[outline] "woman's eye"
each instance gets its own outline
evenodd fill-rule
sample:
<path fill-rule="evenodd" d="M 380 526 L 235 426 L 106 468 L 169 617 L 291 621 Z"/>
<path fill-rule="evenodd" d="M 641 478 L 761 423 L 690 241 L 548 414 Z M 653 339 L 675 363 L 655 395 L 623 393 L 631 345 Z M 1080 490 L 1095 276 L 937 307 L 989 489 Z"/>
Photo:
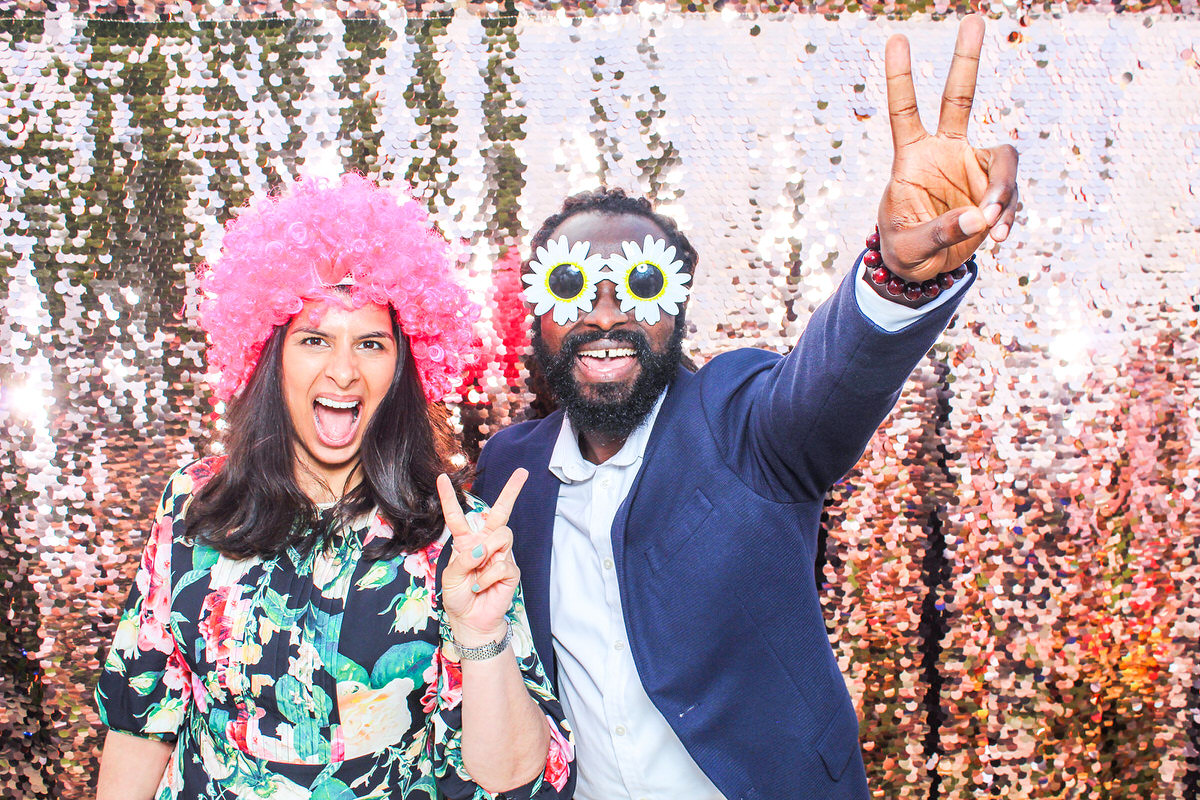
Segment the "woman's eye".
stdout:
<path fill-rule="evenodd" d="M 306 336 L 301 340 L 300 344 L 307 346 L 317 346 L 321 345 L 325 342 L 321 337 L 313 336 Z"/>
<path fill-rule="evenodd" d="M 628 286 L 633 295 L 641 299 L 651 299 L 656 297 L 662 292 L 664 285 L 664 279 L 662 271 L 656 265 L 649 263 L 638 264 L 628 275 Z"/>
<path fill-rule="evenodd" d="M 553 295 L 561 300 L 572 300 L 579 296 L 583 290 L 585 285 L 584 275 L 577 265 L 567 263 L 556 265 L 550 272 L 547 279 L 547 285 Z"/>

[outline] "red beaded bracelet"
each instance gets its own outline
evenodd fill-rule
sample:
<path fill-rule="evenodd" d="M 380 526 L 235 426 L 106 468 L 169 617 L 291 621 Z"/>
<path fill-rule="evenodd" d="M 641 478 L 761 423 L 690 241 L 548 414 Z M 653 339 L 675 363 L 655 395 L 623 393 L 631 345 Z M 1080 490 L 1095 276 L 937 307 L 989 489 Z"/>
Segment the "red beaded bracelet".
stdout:
<path fill-rule="evenodd" d="M 883 263 L 880 237 L 877 228 L 866 240 L 867 251 L 861 260 L 868 269 L 868 276 L 872 283 L 878 286 L 883 286 L 889 295 L 896 296 L 903 294 L 906 299 L 914 301 L 924 297 L 933 299 L 943 291 L 952 287 L 956 281 L 963 279 L 968 274 L 968 268 L 976 266 L 974 255 L 957 268 L 920 283 L 913 281 L 907 281 L 891 272 Z"/>

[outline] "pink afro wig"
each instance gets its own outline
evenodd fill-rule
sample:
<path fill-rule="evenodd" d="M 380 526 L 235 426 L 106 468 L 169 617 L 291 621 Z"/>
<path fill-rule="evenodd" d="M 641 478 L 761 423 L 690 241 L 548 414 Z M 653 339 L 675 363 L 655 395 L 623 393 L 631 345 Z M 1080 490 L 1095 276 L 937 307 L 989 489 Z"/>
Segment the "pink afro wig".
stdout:
<path fill-rule="evenodd" d="M 480 311 L 453 277 L 448 243 L 434 228 L 425 209 L 406 191 L 403 195 L 379 187 L 360 175 L 347 174 L 337 183 L 316 179 L 302 180 L 278 194 L 253 201 L 227 224 L 218 261 L 201 268 L 200 324 L 210 338 L 207 354 L 210 370 L 220 373 L 213 390 L 219 399 L 228 399 L 244 388 L 272 331 L 299 313 L 305 300 L 331 300 L 360 307 L 371 302 L 391 307 L 402 332 L 408 337 L 425 395 L 432 402 L 443 399 L 458 381 L 465 365 L 472 363 L 479 343 L 471 328 Z"/>

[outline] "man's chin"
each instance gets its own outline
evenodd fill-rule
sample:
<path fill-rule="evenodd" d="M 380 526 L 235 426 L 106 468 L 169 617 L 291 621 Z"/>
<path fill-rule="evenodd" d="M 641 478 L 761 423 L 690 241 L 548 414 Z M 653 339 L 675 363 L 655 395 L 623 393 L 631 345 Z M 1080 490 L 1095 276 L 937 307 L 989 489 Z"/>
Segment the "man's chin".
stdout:
<path fill-rule="evenodd" d="M 589 404 L 619 407 L 627 403 L 633 392 L 635 383 L 634 379 L 619 381 L 593 382 L 582 382 L 576 376 L 574 396 Z"/>
<path fill-rule="evenodd" d="M 576 380 L 569 396 L 559 399 L 576 430 L 618 438 L 625 438 L 644 421 L 652 409 L 657 398 L 657 392 L 640 391 L 636 381 L 607 382 L 582 384 Z"/>

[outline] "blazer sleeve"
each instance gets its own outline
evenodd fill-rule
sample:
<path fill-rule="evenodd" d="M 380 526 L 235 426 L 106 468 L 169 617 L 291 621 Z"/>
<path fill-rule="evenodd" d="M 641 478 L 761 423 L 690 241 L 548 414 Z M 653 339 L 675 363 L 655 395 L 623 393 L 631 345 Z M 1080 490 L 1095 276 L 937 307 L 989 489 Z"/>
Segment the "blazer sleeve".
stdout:
<path fill-rule="evenodd" d="M 853 467 L 880 424 L 894 405 L 909 375 L 937 340 L 966 292 L 898 331 L 888 332 L 871 322 L 860 309 L 855 294 L 857 262 L 832 296 L 816 310 L 794 349 L 748 387 L 745 414 L 748 458 L 756 463 L 742 465 L 757 470 L 771 486 L 792 498 L 816 499 Z"/>

